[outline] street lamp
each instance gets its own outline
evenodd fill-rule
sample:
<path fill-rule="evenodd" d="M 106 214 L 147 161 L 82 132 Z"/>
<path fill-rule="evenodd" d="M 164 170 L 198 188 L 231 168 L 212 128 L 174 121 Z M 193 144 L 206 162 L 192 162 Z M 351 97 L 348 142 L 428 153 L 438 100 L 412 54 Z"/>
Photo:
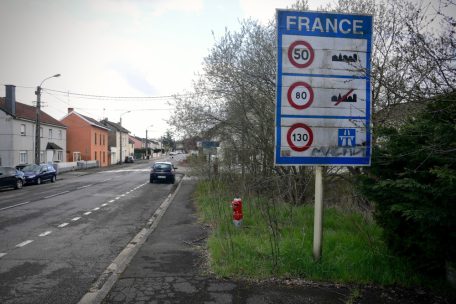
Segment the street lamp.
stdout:
<path fill-rule="evenodd" d="M 118 164 L 122 164 L 122 130 L 119 130 L 120 136 L 120 163 Z M 127 111 L 125 112 L 120 114 L 120 120 L 119 124 L 122 128 L 122 117 L 123 115 L 131 112 L 132 111 Z"/>
<path fill-rule="evenodd" d="M 50 78 L 58 77 L 62 76 L 59 74 L 55 74 L 55 75 L 45 78 L 40 84 L 35 92 L 37 96 L 36 114 L 35 139 L 35 164 L 39 165 L 40 163 L 40 118 L 41 110 L 40 112 L 41 104 L 41 91 L 43 83 Z"/>
<path fill-rule="evenodd" d="M 146 128 L 146 144 L 145 142 L 146 150 L 146 160 L 148 156 L 148 137 L 147 139 L 148 135 L 148 128 L 150 128 L 154 126 L 152 123 L 151 125 Z"/>

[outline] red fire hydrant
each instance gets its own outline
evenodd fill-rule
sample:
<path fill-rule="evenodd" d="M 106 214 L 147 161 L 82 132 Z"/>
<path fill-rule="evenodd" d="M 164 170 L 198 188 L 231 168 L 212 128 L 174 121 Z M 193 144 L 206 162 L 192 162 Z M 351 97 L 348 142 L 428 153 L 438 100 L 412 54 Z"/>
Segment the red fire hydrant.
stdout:
<path fill-rule="evenodd" d="M 239 228 L 241 226 L 243 218 L 242 206 L 242 202 L 241 198 L 234 198 L 232 202 L 233 216 L 233 222 L 235 226 Z"/>

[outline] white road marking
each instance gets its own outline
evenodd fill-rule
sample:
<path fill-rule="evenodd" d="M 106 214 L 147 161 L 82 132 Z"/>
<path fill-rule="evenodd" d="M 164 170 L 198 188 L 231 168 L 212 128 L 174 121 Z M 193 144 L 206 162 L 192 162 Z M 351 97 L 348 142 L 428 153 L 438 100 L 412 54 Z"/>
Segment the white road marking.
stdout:
<path fill-rule="evenodd" d="M 27 202 L 26 202 L 10 206 L 2 208 L 0 210 L 1 211 L 16 207 L 27 204 L 32 203 L 29 201 Z"/>
<path fill-rule="evenodd" d="M 103 180 L 102 182 L 106 182 L 107 181 L 112 180 L 112 178 L 108 178 L 110 179 Z"/>
<path fill-rule="evenodd" d="M 63 223 L 57 227 L 62 228 L 70 224 L 68 223 Z"/>
<path fill-rule="evenodd" d="M 121 196 L 120 194 L 120 197 L 124 197 L 125 195 L 126 194 L 122 194 Z"/>
<path fill-rule="evenodd" d="M 129 172 L 150 172 L 150 169 L 121 169 L 117 170 L 111 170 L 99 172 L 102 173 L 112 173 Z"/>
<path fill-rule="evenodd" d="M 4 257 L 4 256 L 8 254 L 6 253 L 0 253 L 0 258 Z"/>
<path fill-rule="evenodd" d="M 116 200 L 110 200 L 109 203 L 111 203 L 115 201 Z"/>
<path fill-rule="evenodd" d="M 92 186 L 92 184 L 87 185 L 78 187 L 77 188 L 77 189 L 81 189 L 86 188 Z"/>
<path fill-rule="evenodd" d="M 84 215 L 89 215 L 93 212 L 89 211 L 87 212 L 85 212 Z"/>
<path fill-rule="evenodd" d="M 100 209 L 101 208 L 97 207 L 92 210 L 95 211 L 96 211 Z"/>
<path fill-rule="evenodd" d="M 69 191 L 66 191 L 59 193 L 44 197 L 43 198 L 43 199 L 47 199 L 50 198 L 64 194 L 71 192 Z"/>
<path fill-rule="evenodd" d="M 105 203 L 101 205 L 103 207 L 108 205 L 109 204 Z"/>
<path fill-rule="evenodd" d="M 48 235 L 52 233 L 52 231 L 47 231 L 38 235 L 41 237 L 43 237 Z"/>
<path fill-rule="evenodd" d="M 80 217 L 76 217 L 70 220 L 73 221 L 77 221 L 82 218 Z"/>
<path fill-rule="evenodd" d="M 23 247 L 33 242 L 33 240 L 28 240 L 26 241 L 25 241 L 16 245 L 15 247 Z"/>
<path fill-rule="evenodd" d="M 117 200 L 121 198 L 120 197 L 117 197 L 113 200 Z"/>

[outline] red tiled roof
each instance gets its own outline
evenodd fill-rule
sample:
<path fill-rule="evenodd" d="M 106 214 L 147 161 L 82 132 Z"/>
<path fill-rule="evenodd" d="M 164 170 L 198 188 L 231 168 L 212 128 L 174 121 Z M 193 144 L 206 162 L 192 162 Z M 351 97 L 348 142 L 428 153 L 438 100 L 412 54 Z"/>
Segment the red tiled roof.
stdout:
<path fill-rule="evenodd" d="M 32 121 L 36 121 L 36 108 L 16 101 L 16 117 Z M 59 121 L 54 118 L 41 110 L 40 120 L 42 124 L 46 124 L 53 125 L 65 128 L 67 127 Z M 6 101 L 4 97 L 0 97 L 0 109 L 7 113 L 11 115 L 6 109 Z"/>

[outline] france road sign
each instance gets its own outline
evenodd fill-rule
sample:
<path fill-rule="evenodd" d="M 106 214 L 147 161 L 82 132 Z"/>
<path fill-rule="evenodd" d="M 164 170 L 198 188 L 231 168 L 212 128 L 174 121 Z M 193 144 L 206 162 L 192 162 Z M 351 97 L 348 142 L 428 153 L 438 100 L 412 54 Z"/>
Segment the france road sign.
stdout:
<path fill-rule="evenodd" d="M 286 10 L 277 10 L 278 64 L 277 73 L 275 133 L 275 165 L 336 165 L 365 166 L 370 165 L 371 149 L 371 90 L 370 80 L 372 37 L 372 16 L 366 15 L 345 14 Z"/>

